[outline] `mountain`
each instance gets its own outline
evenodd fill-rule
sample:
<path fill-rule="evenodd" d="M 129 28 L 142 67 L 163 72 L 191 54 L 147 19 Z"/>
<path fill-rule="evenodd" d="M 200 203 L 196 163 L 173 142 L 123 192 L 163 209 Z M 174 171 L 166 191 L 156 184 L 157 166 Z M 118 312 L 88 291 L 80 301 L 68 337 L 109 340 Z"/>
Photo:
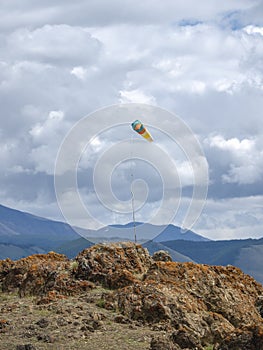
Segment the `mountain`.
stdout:
<path fill-rule="evenodd" d="M 165 240 L 184 237 L 185 239 L 200 240 L 206 240 L 203 237 L 192 232 L 182 234 L 179 228 L 173 225 L 161 226 L 138 222 L 121 225 L 110 225 L 97 230 L 89 230 L 78 228 L 76 230 L 66 223 L 51 220 L 20 211 L 0 205 L 0 259 L 10 258 L 17 259 L 33 254 L 44 253 L 53 250 L 66 255 L 71 258 L 75 256 L 82 250 L 98 242 L 134 241 L 136 232 L 137 241 L 141 243 L 145 243 L 152 239 L 147 246 L 152 253 L 163 248 L 160 244 L 159 240 Z M 192 261 L 192 259 L 180 253 L 166 247 L 173 259 L 177 261 Z M 81 233 L 81 238 L 77 232 Z"/>
<path fill-rule="evenodd" d="M 35 253 L 46 252 L 50 250 L 54 250 L 59 246 L 67 242 L 69 242 L 79 238 L 79 235 L 75 232 L 71 226 L 65 223 L 51 220 L 13 209 L 0 205 L 0 259 L 4 259 L 8 257 L 15 259 L 30 255 Z"/>
<path fill-rule="evenodd" d="M 80 238 L 78 239 L 73 241 L 67 242 L 56 249 L 56 252 L 66 255 L 69 258 L 74 258 L 78 253 L 87 248 L 91 246 L 92 244 L 90 241 L 84 238 Z M 143 242 L 142 246 L 147 249 L 152 256 L 155 252 L 162 250 L 166 251 L 171 257 L 173 261 L 182 262 L 194 262 L 192 259 L 160 243 L 153 241 L 148 241 L 144 243 Z M 116 243 L 120 240 L 116 238 Z M 99 243 L 99 238 L 98 241 Z M 1 254 L 1 249 L 0 252 Z"/>
<path fill-rule="evenodd" d="M 69 241 L 65 243 L 57 248 L 56 247 L 56 252 L 66 255 L 69 258 L 74 258 L 78 253 L 87 248 L 92 246 L 94 244 L 93 243 L 86 239 L 82 237 L 79 238 L 73 241 Z M 166 247 L 164 247 L 167 249 L 170 249 Z"/>
<path fill-rule="evenodd" d="M 17 243 L 17 241 L 27 243 L 40 245 L 43 247 L 48 247 L 54 244 L 75 239 L 79 236 L 68 224 L 51 220 L 20 211 L 0 205 L 0 236 L 1 242 L 8 243 Z"/>
<path fill-rule="evenodd" d="M 263 273 L 262 269 L 263 263 L 263 239 L 260 240 L 261 244 L 257 244 L 248 246 L 245 246 L 241 248 L 239 253 L 235 260 L 234 265 L 239 267 L 240 268 L 246 273 L 254 277 L 255 279 L 263 284 Z"/>
<path fill-rule="evenodd" d="M 93 230 L 77 229 L 86 238 L 80 238 L 72 242 L 68 242 L 59 247 L 56 251 L 66 255 L 70 258 L 72 258 L 80 251 L 90 246 L 90 241 L 97 243 L 105 242 L 104 243 L 124 241 L 134 241 L 136 232 L 137 241 L 147 248 L 151 254 L 159 250 L 167 250 L 174 262 L 175 261 L 181 262 L 194 261 L 187 256 L 165 246 L 161 244 L 161 240 L 176 239 L 182 239 L 197 241 L 208 241 L 208 239 L 191 231 L 183 233 L 180 228 L 171 224 L 166 226 L 164 225 L 160 225 L 144 224 L 140 222 L 131 223 L 105 226 L 98 230 L 91 231 Z"/>
<path fill-rule="evenodd" d="M 134 241 L 136 236 L 137 241 L 141 243 L 151 240 L 155 242 L 160 242 L 164 241 L 177 240 L 208 241 L 210 240 L 189 230 L 184 233 L 181 228 L 172 224 L 166 225 L 155 225 L 147 223 L 135 222 L 136 223 L 131 222 L 126 224 L 120 225 L 111 225 L 103 227 L 95 231 L 89 230 L 82 230 L 82 235 L 89 240 L 95 242 L 95 243 L 103 241 L 107 242 L 112 241 Z"/>
<path fill-rule="evenodd" d="M 197 234 L 190 230 L 188 230 L 184 232 L 180 227 L 170 224 L 165 227 L 164 228 L 160 234 L 153 239 L 154 242 L 160 242 L 176 240 L 197 241 L 210 241 L 209 239 Z"/>
<path fill-rule="evenodd" d="M 27 247 L 11 244 L 0 243 L 0 260 L 8 257 L 9 258 L 15 260 L 22 257 L 26 257 L 35 254 L 41 254 L 46 252 L 45 250 L 39 247 L 35 246 L 31 246 Z"/>
<path fill-rule="evenodd" d="M 156 242 L 153 240 L 154 241 L 149 241 L 143 244 L 143 247 L 147 249 L 152 256 L 155 252 L 162 250 L 166 251 L 171 257 L 173 261 L 178 262 L 194 262 L 192 259 L 187 256 L 184 255 L 158 242 Z"/>

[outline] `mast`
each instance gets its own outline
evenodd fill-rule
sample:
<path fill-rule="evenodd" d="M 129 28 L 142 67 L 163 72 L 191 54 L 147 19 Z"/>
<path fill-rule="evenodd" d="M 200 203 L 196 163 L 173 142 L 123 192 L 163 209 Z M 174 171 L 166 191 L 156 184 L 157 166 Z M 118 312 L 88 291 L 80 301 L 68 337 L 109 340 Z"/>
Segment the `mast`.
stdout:
<path fill-rule="evenodd" d="M 133 228 L 134 238 L 134 242 L 137 243 L 136 228 L 135 216 L 134 195 L 132 188 L 133 180 L 134 180 L 133 167 L 132 160 L 133 162 L 133 142 L 134 138 L 132 136 L 131 141 L 131 169 L 130 167 L 131 173 L 131 182 L 130 186 L 131 190 L 131 198 L 132 212 Z"/>

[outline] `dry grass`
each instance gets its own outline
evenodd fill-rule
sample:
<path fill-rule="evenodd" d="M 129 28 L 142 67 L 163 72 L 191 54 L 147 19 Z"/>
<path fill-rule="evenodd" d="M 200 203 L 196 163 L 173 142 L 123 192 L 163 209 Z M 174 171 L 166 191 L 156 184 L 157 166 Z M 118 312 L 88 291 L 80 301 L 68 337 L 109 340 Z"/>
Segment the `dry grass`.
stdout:
<path fill-rule="evenodd" d="M 110 350 L 129 350 L 136 349 L 140 350 L 149 349 L 150 345 L 150 341 L 155 332 L 148 327 L 139 325 L 133 322 L 126 324 L 122 324 L 115 322 L 116 313 L 112 311 L 104 309 L 96 305 L 101 298 L 102 293 L 107 293 L 107 290 L 99 289 L 96 294 L 92 291 L 94 297 L 90 300 L 89 296 L 84 294 L 78 297 L 69 297 L 65 299 L 61 299 L 47 305 L 36 305 L 36 299 L 30 297 L 20 298 L 15 294 L 0 293 L 0 350 L 16 350 L 17 345 L 33 344 L 37 350 L 97 350 L 101 350 L 105 349 Z"/>

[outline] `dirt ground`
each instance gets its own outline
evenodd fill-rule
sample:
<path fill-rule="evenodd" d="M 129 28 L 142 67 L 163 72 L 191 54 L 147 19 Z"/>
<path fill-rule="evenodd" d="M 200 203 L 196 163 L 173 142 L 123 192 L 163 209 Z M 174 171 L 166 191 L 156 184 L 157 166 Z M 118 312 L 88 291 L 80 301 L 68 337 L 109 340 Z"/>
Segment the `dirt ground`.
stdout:
<path fill-rule="evenodd" d="M 148 327 L 139 325 L 127 319 L 114 311 L 103 309 L 100 294 L 106 291 L 93 290 L 89 295 L 85 294 L 75 297 L 69 297 L 57 300 L 47 305 L 37 305 L 36 298 L 30 297 L 20 298 L 16 295 L 12 294 L 0 293 L 0 350 L 85 350 L 101 350 L 105 349 L 110 350 L 130 350 L 135 349 L 142 350 L 150 349 L 150 343 L 152 336 L 157 333 Z"/>

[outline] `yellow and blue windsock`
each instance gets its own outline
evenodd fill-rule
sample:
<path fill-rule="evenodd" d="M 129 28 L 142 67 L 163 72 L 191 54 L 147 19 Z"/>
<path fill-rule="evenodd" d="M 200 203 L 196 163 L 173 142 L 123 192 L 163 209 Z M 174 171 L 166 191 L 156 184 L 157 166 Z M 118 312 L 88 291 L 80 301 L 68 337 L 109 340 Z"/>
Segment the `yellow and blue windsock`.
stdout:
<path fill-rule="evenodd" d="M 153 141 L 153 139 L 151 135 L 148 131 L 144 126 L 140 120 L 136 120 L 131 124 L 133 129 L 133 130 L 140 134 L 143 137 L 148 141 L 151 142 Z"/>

